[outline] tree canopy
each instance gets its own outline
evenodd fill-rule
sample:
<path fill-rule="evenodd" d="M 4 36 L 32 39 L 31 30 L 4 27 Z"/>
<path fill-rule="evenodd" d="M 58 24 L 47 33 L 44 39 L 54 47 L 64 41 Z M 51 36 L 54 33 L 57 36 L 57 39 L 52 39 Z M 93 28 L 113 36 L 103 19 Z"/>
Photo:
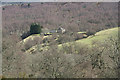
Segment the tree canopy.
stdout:
<path fill-rule="evenodd" d="M 41 31 L 42 26 L 40 24 L 36 23 L 32 23 L 30 27 L 30 33 L 33 34 L 40 34 L 42 30 Z"/>

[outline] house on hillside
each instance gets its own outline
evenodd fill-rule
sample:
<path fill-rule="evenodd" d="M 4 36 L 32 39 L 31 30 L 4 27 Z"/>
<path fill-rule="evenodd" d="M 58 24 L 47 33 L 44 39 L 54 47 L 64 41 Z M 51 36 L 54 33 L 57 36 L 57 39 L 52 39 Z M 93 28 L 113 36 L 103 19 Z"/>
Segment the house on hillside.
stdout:
<path fill-rule="evenodd" d="M 53 30 L 50 31 L 50 33 L 65 33 L 65 29 L 61 27 L 60 28 Z"/>
<path fill-rule="evenodd" d="M 61 27 L 57 29 L 57 33 L 65 33 L 66 30 L 63 28 Z"/>
<path fill-rule="evenodd" d="M 50 30 L 46 28 L 42 30 L 42 35 L 43 33 L 46 37 L 46 35 L 51 35 L 55 33 L 65 33 L 66 30 L 64 28 L 60 27 L 60 28 L 52 30 Z"/>

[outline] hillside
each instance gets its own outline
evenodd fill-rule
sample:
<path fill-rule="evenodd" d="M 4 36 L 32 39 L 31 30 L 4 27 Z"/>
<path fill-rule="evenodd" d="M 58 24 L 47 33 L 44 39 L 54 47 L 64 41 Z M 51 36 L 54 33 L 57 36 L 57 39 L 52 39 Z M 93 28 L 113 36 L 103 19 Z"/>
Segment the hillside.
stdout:
<path fill-rule="evenodd" d="M 103 43 L 108 40 L 112 38 L 113 39 L 118 39 L 118 29 L 120 28 L 117 27 L 115 28 L 114 28 L 103 30 L 98 32 L 94 35 L 92 35 L 84 39 L 82 39 L 75 41 L 65 43 L 61 44 L 58 45 L 59 48 L 63 48 L 61 47 L 64 46 L 68 47 L 72 45 L 73 46 L 75 45 L 73 44 L 84 45 L 89 46 L 93 46 L 95 42 L 96 43 L 100 43 L 99 44 Z M 27 53 L 32 53 L 30 51 L 34 50 L 34 49 L 39 47 L 36 45 L 32 47 L 31 46 L 30 50 L 27 51 Z M 38 36 L 31 36 L 27 38 L 20 42 L 24 42 L 22 43 L 25 44 L 24 40 L 25 41 L 29 39 L 37 37 Z M 46 46 L 48 47 L 45 47 L 45 49 L 48 48 L 50 48 L 50 46 Z M 44 50 L 44 48 L 39 49 L 42 50 L 40 49 Z M 49 36 L 47 37 L 51 37 L 53 36 Z M 40 44 L 43 45 L 45 44 Z M 40 35 L 39 36 L 40 38 Z"/>
<path fill-rule="evenodd" d="M 120 73 L 119 51 L 120 47 L 118 37 L 118 29 L 120 29 L 115 26 L 118 26 L 118 3 L 96 3 L 95 2 L 91 3 L 77 2 L 79 3 L 65 2 L 67 3 L 17 3 L 19 4 L 13 3 L 9 3 L 12 5 L 7 5 L 3 6 L 2 15 L 2 25 L 3 23 L 2 30 L 2 62 L 3 60 L 2 69 L 3 77 L 8 78 L 65 78 L 118 78 Z M 31 34 L 27 35 L 30 31 L 30 27 L 32 23 L 37 23 L 43 26 L 42 31 L 44 33 L 36 34 Z M 53 31 L 60 28 L 66 29 L 64 33 L 52 33 L 48 35 L 43 34 L 46 32 Z"/>
<path fill-rule="evenodd" d="M 98 32 L 94 35 L 88 37 L 88 38 L 76 41 L 78 43 L 88 44 L 92 44 L 92 40 L 93 41 L 105 42 L 103 41 L 107 39 L 110 37 L 114 38 L 115 36 L 115 39 L 118 35 L 118 26 L 117 28 L 113 28 L 104 30 Z"/>
<path fill-rule="evenodd" d="M 7 63 L 5 64 L 11 64 L 11 70 L 5 71 L 4 70 L 4 75 L 7 77 L 14 77 L 16 76 L 15 74 L 11 74 L 11 72 L 8 73 L 8 71 L 13 71 L 14 70 L 18 71 L 17 73 L 16 71 L 17 77 L 29 77 L 34 78 L 39 77 L 46 78 L 56 78 L 54 77 L 62 78 L 60 77 L 69 78 L 78 78 L 76 77 L 84 78 L 82 77 L 89 78 L 106 78 L 108 77 L 113 78 L 118 77 L 119 70 L 118 69 L 118 62 L 117 60 L 119 56 L 119 53 L 117 49 L 119 49 L 120 48 L 120 44 L 118 47 L 116 44 L 116 43 L 118 39 L 118 28 L 112 28 L 110 29 L 103 30 L 99 32 L 98 32 L 93 36 L 91 36 L 85 39 L 78 40 L 74 42 L 65 43 L 58 45 L 58 49 L 57 46 L 50 45 L 52 46 L 44 46 L 43 48 L 42 44 L 36 45 L 29 49 L 23 53 L 20 52 L 18 54 L 14 54 L 10 59 L 10 54 L 9 56 L 8 54 L 9 58 L 8 57 L 9 62 L 11 63 Z M 30 37 L 36 37 L 39 35 L 33 35 L 23 40 L 25 41 L 29 39 L 30 39 Z M 9 61 L 13 61 L 13 60 L 17 60 L 14 62 L 19 62 L 18 65 L 15 65 L 16 63 Z M 19 51 L 18 48 L 21 48 L 19 47 L 15 49 L 15 53 L 17 49 Z M 93 43 L 91 42 L 95 40 L 95 42 Z M 18 45 L 22 45 L 24 44 L 20 44 Z M 93 47 L 89 47 L 89 45 L 91 46 Z M 33 52 L 32 53 L 32 54 L 29 53 Z M 21 60 L 21 62 L 18 61 Z M 10 75 L 5 75 L 8 74 Z"/>
<path fill-rule="evenodd" d="M 22 4 L 14 5 L 15 4 L 8 6 L 4 6 L 5 10 L 2 11 L 3 17 L 2 15 L 3 25 L 3 33 L 5 33 L 6 34 L 2 37 L 9 36 L 17 35 L 20 41 L 20 37 L 24 32 L 29 31 L 29 27 L 32 22 L 36 22 L 40 23 L 43 27 L 51 29 L 57 28 L 60 26 L 61 26 L 67 30 L 70 31 L 76 32 L 83 31 L 87 31 L 91 30 L 94 31 L 98 31 L 109 28 L 114 27 L 116 27 L 118 22 L 116 21 L 118 20 L 117 13 L 118 15 L 117 3 L 100 3 L 98 7 L 97 3 L 31 3 L 31 5 L 28 9 L 27 4 L 28 3 L 23 3 L 25 4 L 21 7 Z"/>

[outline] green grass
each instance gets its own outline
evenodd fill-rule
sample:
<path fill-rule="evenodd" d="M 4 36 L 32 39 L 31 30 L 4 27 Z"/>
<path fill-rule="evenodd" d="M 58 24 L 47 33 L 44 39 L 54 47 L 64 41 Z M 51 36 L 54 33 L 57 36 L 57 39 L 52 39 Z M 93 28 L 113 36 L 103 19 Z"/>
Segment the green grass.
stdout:
<path fill-rule="evenodd" d="M 87 38 L 76 41 L 77 42 L 79 42 L 87 44 L 91 44 L 93 40 L 94 41 L 103 41 L 109 37 L 116 37 L 118 34 L 118 28 L 110 28 L 112 29 L 103 30 L 99 32 L 98 32 L 93 36 L 91 36 Z"/>
<path fill-rule="evenodd" d="M 109 38 L 107 37 L 114 37 L 118 36 L 118 27 L 117 27 L 115 28 L 114 28 L 103 30 L 99 32 L 98 32 L 94 35 L 90 36 L 87 38 L 75 41 L 74 42 L 78 44 L 85 44 L 89 46 L 91 46 L 93 41 L 100 41 L 101 42 L 107 39 Z M 63 45 L 67 45 L 71 43 L 74 43 L 72 42 L 68 42 L 63 44 L 58 45 L 58 47 L 61 47 Z"/>

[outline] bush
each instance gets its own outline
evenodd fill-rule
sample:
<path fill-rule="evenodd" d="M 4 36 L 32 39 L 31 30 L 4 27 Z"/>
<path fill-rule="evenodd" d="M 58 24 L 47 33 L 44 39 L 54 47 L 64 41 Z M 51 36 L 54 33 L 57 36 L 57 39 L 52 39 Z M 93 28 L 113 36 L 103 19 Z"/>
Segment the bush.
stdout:
<path fill-rule="evenodd" d="M 86 8 L 86 5 L 84 5 L 83 8 Z"/>
<path fill-rule="evenodd" d="M 32 23 L 30 29 L 30 33 L 33 34 L 40 34 L 41 32 L 41 30 L 42 26 L 36 23 Z"/>
<path fill-rule="evenodd" d="M 30 2 L 29 4 L 28 2 L 28 9 L 31 5 Z"/>
<path fill-rule="evenodd" d="M 5 10 L 5 8 L 2 8 L 2 10 Z"/>

